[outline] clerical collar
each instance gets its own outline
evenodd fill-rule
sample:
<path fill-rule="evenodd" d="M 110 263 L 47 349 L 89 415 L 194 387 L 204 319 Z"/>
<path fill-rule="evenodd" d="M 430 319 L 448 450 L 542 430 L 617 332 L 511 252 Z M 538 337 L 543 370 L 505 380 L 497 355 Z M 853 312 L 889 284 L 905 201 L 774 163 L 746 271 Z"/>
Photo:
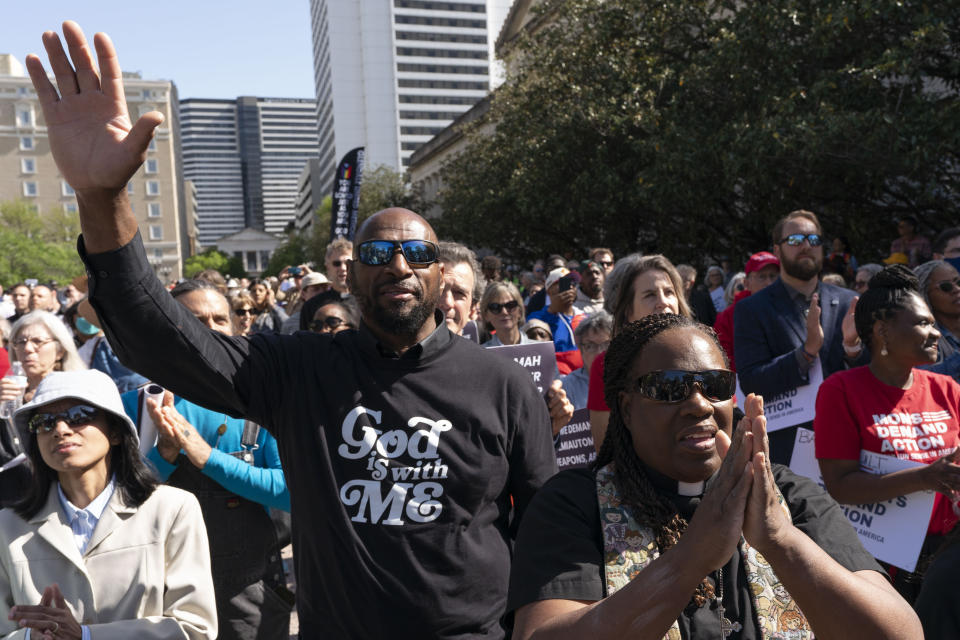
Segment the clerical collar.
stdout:
<path fill-rule="evenodd" d="M 640 463 L 654 487 L 661 491 L 687 497 L 694 497 L 701 496 L 704 492 L 706 483 L 704 481 L 689 483 L 676 480 L 657 471 L 648 465 L 643 464 L 642 461 Z"/>

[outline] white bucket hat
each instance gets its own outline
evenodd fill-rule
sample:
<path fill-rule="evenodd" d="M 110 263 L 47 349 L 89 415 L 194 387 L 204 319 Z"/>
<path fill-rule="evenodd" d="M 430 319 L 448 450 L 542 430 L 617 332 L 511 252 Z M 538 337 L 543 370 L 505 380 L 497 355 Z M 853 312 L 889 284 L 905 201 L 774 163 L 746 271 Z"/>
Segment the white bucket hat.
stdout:
<path fill-rule="evenodd" d="M 14 418 L 17 427 L 21 433 L 26 433 L 28 422 L 38 408 L 62 399 L 75 399 L 80 404 L 89 404 L 117 417 L 129 428 L 138 444 L 139 439 L 135 425 L 125 413 L 120 395 L 114 382 L 109 376 L 97 370 L 81 370 L 83 371 L 53 372 L 46 376 L 39 384 L 32 400 L 16 411 Z"/>

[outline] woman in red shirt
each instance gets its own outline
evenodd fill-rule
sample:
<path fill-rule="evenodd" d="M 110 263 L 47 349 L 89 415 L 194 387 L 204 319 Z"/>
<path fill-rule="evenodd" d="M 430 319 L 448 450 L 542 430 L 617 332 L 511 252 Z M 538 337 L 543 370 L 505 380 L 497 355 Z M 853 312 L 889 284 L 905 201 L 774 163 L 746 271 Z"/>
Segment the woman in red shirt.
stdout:
<path fill-rule="evenodd" d="M 934 551 L 942 538 L 958 521 L 952 507 L 960 490 L 960 466 L 953 462 L 960 431 L 960 386 L 952 378 L 915 368 L 936 361 L 939 336 L 932 313 L 920 295 L 918 281 L 908 268 L 894 264 L 876 275 L 857 304 L 854 317 L 859 336 L 872 353 L 870 364 L 831 375 L 819 388 L 814 422 L 816 454 L 827 490 L 839 503 L 854 504 L 879 502 L 922 490 L 935 490 L 938 494 L 917 573 L 922 573 L 924 558 Z M 881 475 L 860 471 L 861 449 L 924 463 L 917 468 Z M 919 576 L 901 577 L 897 582 L 913 582 L 918 590 Z"/>

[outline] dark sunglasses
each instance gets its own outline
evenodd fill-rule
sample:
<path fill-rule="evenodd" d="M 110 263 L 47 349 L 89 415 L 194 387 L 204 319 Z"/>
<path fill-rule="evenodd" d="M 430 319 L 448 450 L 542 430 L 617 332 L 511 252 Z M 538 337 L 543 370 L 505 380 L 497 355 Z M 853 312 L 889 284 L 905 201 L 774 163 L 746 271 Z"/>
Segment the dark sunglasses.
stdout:
<path fill-rule="evenodd" d="M 712 402 L 723 402 L 731 399 L 735 392 L 735 373 L 726 370 L 687 371 L 683 370 L 660 370 L 644 374 L 637 381 L 635 390 L 648 399 L 664 403 L 679 403 L 689 398 L 693 394 L 695 385 L 705 397 Z"/>
<path fill-rule="evenodd" d="M 99 409 L 88 405 L 77 405 L 63 412 L 57 413 L 49 413 L 37 412 L 30 417 L 27 426 L 29 432 L 35 434 L 41 431 L 48 433 L 54 430 L 58 421 L 62 420 L 68 424 L 71 428 L 88 424 L 98 415 Z"/>
<path fill-rule="evenodd" d="M 391 241 L 381 240 L 371 240 L 360 244 L 357 248 L 357 258 L 360 263 L 371 266 L 381 266 L 389 264 L 396 253 L 401 252 L 408 264 L 412 266 L 424 266 L 437 262 L 438 248 L 435 243 L 424 240 Z"/>
<path fill-rule="evenodd" d="M 235 309 L 234 311 L 235 315 L 240 316 L 252 315 L 256 315 L 256 311 L 252 309 Z"/>
<path fill-rule="evenodd" d="M 338 260 L 334 260 L 330 263 L 333 267 L 338 268 L 342 266 L 345 262 L 345 261 Z"/>
<path fill-rule="evenodd" d="M 516 300 L 512 300 L 505 303 L 501 303 L 491 302 L 487 304 L 487 310 L 495 314 L 499 314 L 503 308 L 509 312 L 511 312 L 517 308 L 518 308 L 519 304 Z"/>
<path fill-rule="evenodd" d="M 816 247 L 822 245 L 822 237 L 818 234 L 791 234 L 781 240 L 781 244 L 785 243 L 790 246 L 800 246 L 805 239 L 809 244 L 812 247 Z"/>
<path fill-rule="evenodd" d="M 946 280 L 936 283 L 936 287 L 940 289 L 943 292 L 948 293 L 952 292 L 956 288 L 960 288 L 960 279 L 954 279 L 952 280 Z"/>
<path fill-rule="evenodd" d="M 312 321 L 310 326 L 313 331 L 320 332 L 326 327 L 332 330 L 337 328 L 346 323 L 346 321 L 341 318 L 334 316 L 329 316 L 322 319 L 316 319 Z"/>

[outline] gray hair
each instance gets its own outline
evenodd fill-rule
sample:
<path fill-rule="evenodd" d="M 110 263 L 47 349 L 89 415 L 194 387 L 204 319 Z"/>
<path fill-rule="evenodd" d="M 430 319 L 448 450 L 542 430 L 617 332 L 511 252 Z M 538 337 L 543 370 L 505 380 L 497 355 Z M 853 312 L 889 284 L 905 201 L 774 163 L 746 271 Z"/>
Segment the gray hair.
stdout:
<path fill-rule="evenodd" d="M 726 287 L 724 294 L 724 299 L 728 306 L 733 304 L 737 291 L 736 289 L 738 284 L 742 285 L 746 276 L 745 272 L 739 272 L 732 276 Z"/>
<path fill-rule="evenodd" d="M 486 287 L 486 282 L 474 252 L 464 245 L 452 242 L 440 242 L 438 246 L 439 250 L 438 258 L 441 263 L 452 266 L 457 264 L 464 263 L 470 267 L 474 277 L 474 285 L 472 293 L 472 304 L 478 304 Z"/>
<path fill-rule="evenodd" d="M 613 316 L 605 310 L 601 309 L 585 317 L 578 325 L 574 332 L 576 341 L 579 344 L 582 338 L 590 331 L 604 331 L 611 335 L 613 331 Z"/>
<path fill-rule="evenodd" d="M 63 353 L 59 361 L 58 371 L 73 371 L 89 369 L 79 356 L 70 332 L 64 323 L 57 316 L 50 312 L 41 310 L 35 310 L 24 315 L 13 325 L 10 337 L 10 342 L 15 343 L 21 331 L 28 327 L 39 324 L 44 326 L 50 334 L 58 343 Z M 12 352 L 15 359 L 19 359 L 14 348 Z"/>
<path fill-rule="evenodd" d="M 933 271 L 940 267 L 948 267 L 953 268 L 951 264 L 943 260 L 932 260 L 918 266 L 914 269 L 914 273 L 919 282 L 920 290 L 921 295 L 929 308 L 933 309 L 931 301 L 928 293 Z"/>
<path fill-rule="evenodd" d="M 868 273 L 870 278 L 874 277 L 878 273 L 883 270 L 883 266 L 879 264 L 875 263 L 867 263 L 859 266 L 856 272 L 865 271 Z"/>

